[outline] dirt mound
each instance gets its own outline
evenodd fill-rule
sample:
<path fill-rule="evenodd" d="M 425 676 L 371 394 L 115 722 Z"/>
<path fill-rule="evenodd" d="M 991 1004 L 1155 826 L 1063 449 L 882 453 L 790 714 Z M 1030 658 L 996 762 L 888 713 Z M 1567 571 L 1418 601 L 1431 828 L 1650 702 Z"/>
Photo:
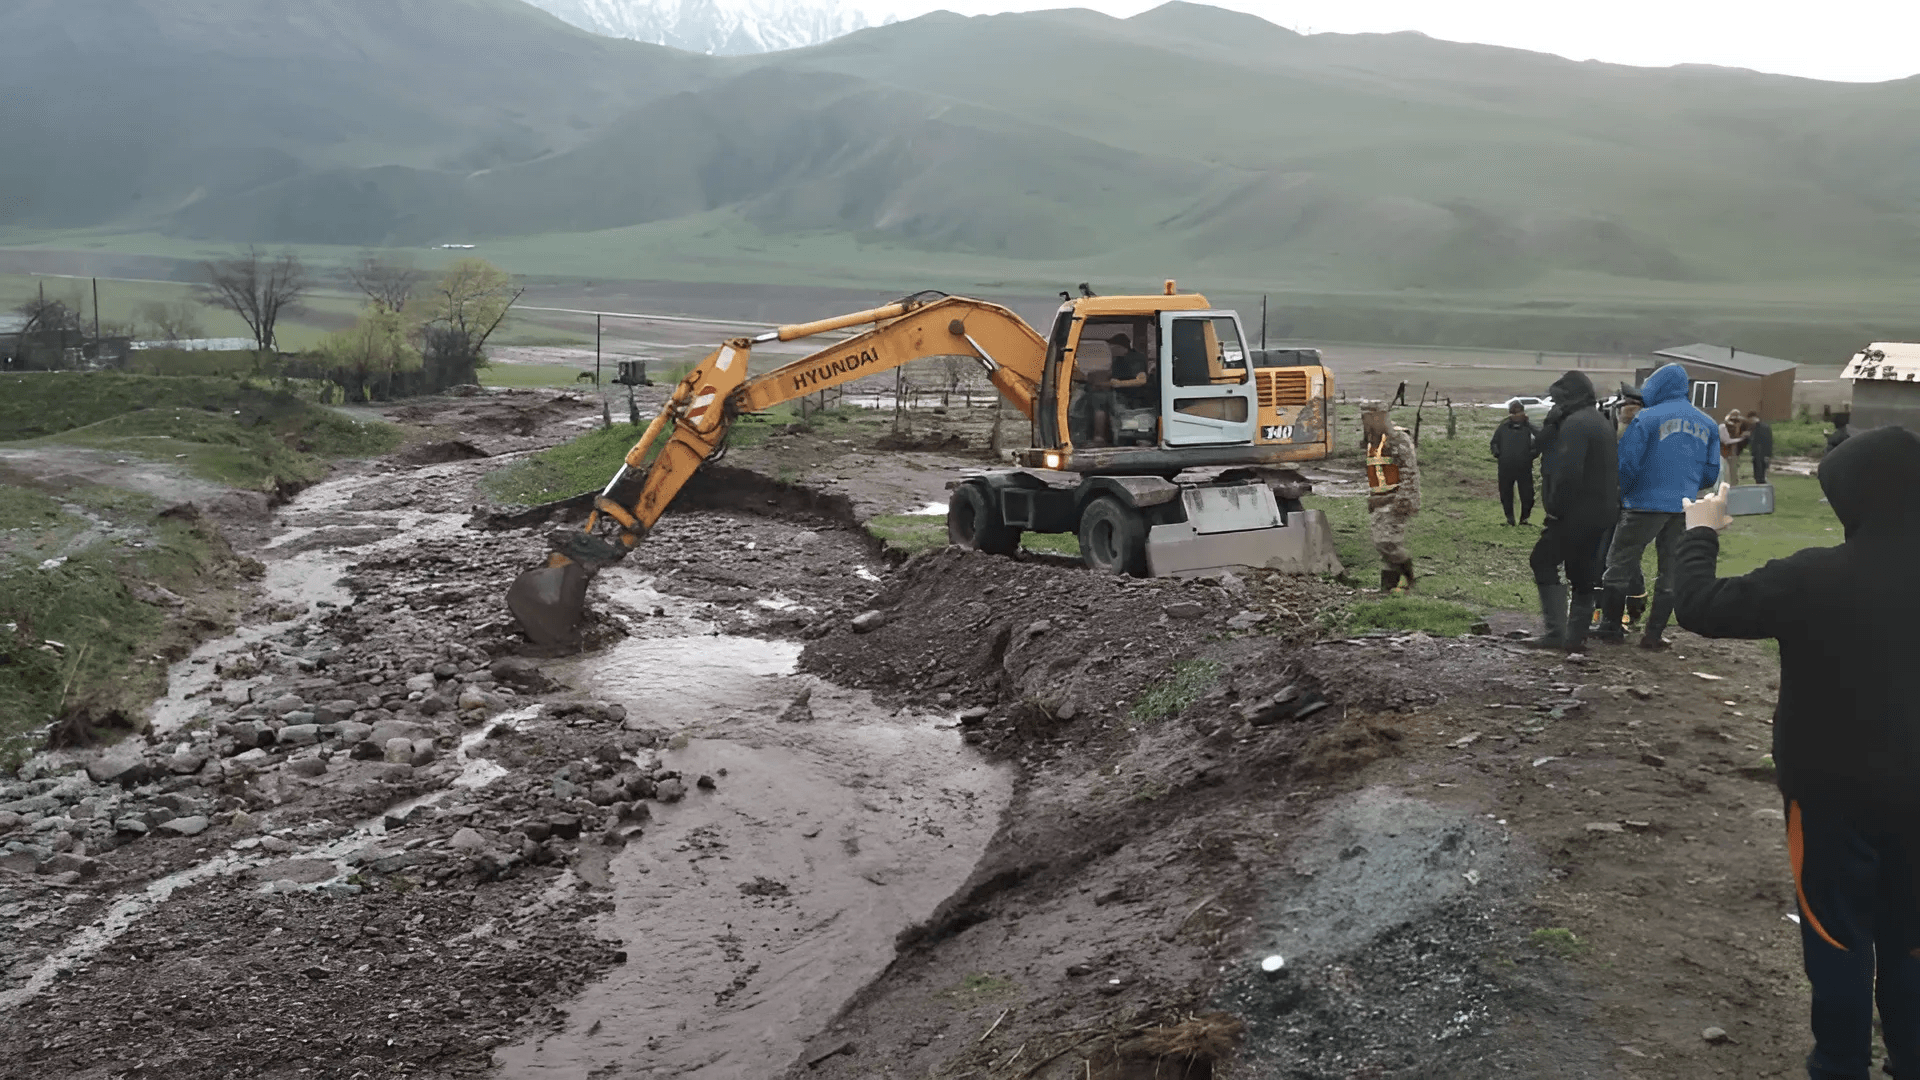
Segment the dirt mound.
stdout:
<path fill-rule="evenodd" d="M 467 440 L 455 439 L 421 443 L 404 449 L 393 455 L 390 460 L 400 465 L 413 466 L 422 466 L 489 457 L 489 453 Z"/>
<path fill-rule="evenodd" d="M 909 433 L 890 433 L 879 438 L 875 444 L 876 449 L 892 451 L 935 451 L 952 452 L 965 450 L 968 446 L 967 438 L 953 433 L 933 433 L 917 435 Z"/>

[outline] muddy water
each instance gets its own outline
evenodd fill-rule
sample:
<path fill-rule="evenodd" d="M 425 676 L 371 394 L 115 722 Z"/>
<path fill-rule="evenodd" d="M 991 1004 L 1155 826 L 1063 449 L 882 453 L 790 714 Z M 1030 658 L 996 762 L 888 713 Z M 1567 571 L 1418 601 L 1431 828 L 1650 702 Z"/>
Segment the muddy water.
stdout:
<path fill-rule="evenodd" d="M 654 822 L 611 862 L 615 909 L 600 929 L 623 943 L 630 960 L 573 1002 L 565 1030 L 496 1051 L 503 1076 L 540 1078 L 637 1077 L 759 1078 L 779 1073 L 857 990 L 881 972 L 892 957 L 895 934 L 925 917 L 963 882 L 984 850 L 1011 795 L 1011 775 L 968 752 L 945 717 L 890 714 L 864 694 L 789 676 L 798 648 L 754 639 L 675 634 L 639 639 L 554 672 L 656 725 L 680 728 L 690 739 L 661 758 L 688 777 L 714 776 L 716 791 L 693 790 L 681 804 L 654 804 Z M 778 720 L 801 687 L 811 687 L 810 721 Z"/>

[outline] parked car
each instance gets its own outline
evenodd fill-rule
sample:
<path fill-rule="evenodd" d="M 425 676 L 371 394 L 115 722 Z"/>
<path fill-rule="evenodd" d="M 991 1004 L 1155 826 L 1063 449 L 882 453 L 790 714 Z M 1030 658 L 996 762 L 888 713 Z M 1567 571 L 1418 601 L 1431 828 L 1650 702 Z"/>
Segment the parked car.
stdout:
<path fill-rule="evenodd" d="M 1551 399 L 1545 397 L 1519 396 L 1510 399 L 1505 405 L 1510 412 L 1515 402 L 1519 403 L 1530 420 L 1537 425 L 1543 422 L 1553 405 Z"/>

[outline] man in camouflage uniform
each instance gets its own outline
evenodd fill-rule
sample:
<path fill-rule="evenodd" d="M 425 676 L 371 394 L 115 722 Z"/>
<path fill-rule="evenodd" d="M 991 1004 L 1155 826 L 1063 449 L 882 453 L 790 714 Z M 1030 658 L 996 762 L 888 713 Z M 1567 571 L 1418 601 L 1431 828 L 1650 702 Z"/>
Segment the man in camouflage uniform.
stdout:
<path fill-rule="evenodd" d="M 1412 557 L 1404 542 L 1409 521 L 1420 509 L 1419 473 L 1415 446 L 1408 432 L 1392 423 L 1386 405 L 1369 401 L 1362 408 L 1362 433 L 1367 464 L 1368 500 L 1371 538 L 1382 559 L 1381 584 L 1382 592 L 1413 588 L 1415 576 Z"/>

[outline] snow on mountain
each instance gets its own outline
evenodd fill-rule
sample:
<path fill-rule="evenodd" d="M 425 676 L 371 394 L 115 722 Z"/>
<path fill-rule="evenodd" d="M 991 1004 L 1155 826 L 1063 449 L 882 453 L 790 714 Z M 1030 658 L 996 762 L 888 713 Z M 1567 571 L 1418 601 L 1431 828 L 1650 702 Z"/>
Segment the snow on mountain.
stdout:
<path fill-rule="evenodd" d="M 868 12 L 830 0 L 527 0 L 563 20 L 594 33 L 655 43 L 693 52 L 728 55 L 759 53 L 817 44 L 866 27 L 894 22 L 892 15 L 876 19 Z"/>

